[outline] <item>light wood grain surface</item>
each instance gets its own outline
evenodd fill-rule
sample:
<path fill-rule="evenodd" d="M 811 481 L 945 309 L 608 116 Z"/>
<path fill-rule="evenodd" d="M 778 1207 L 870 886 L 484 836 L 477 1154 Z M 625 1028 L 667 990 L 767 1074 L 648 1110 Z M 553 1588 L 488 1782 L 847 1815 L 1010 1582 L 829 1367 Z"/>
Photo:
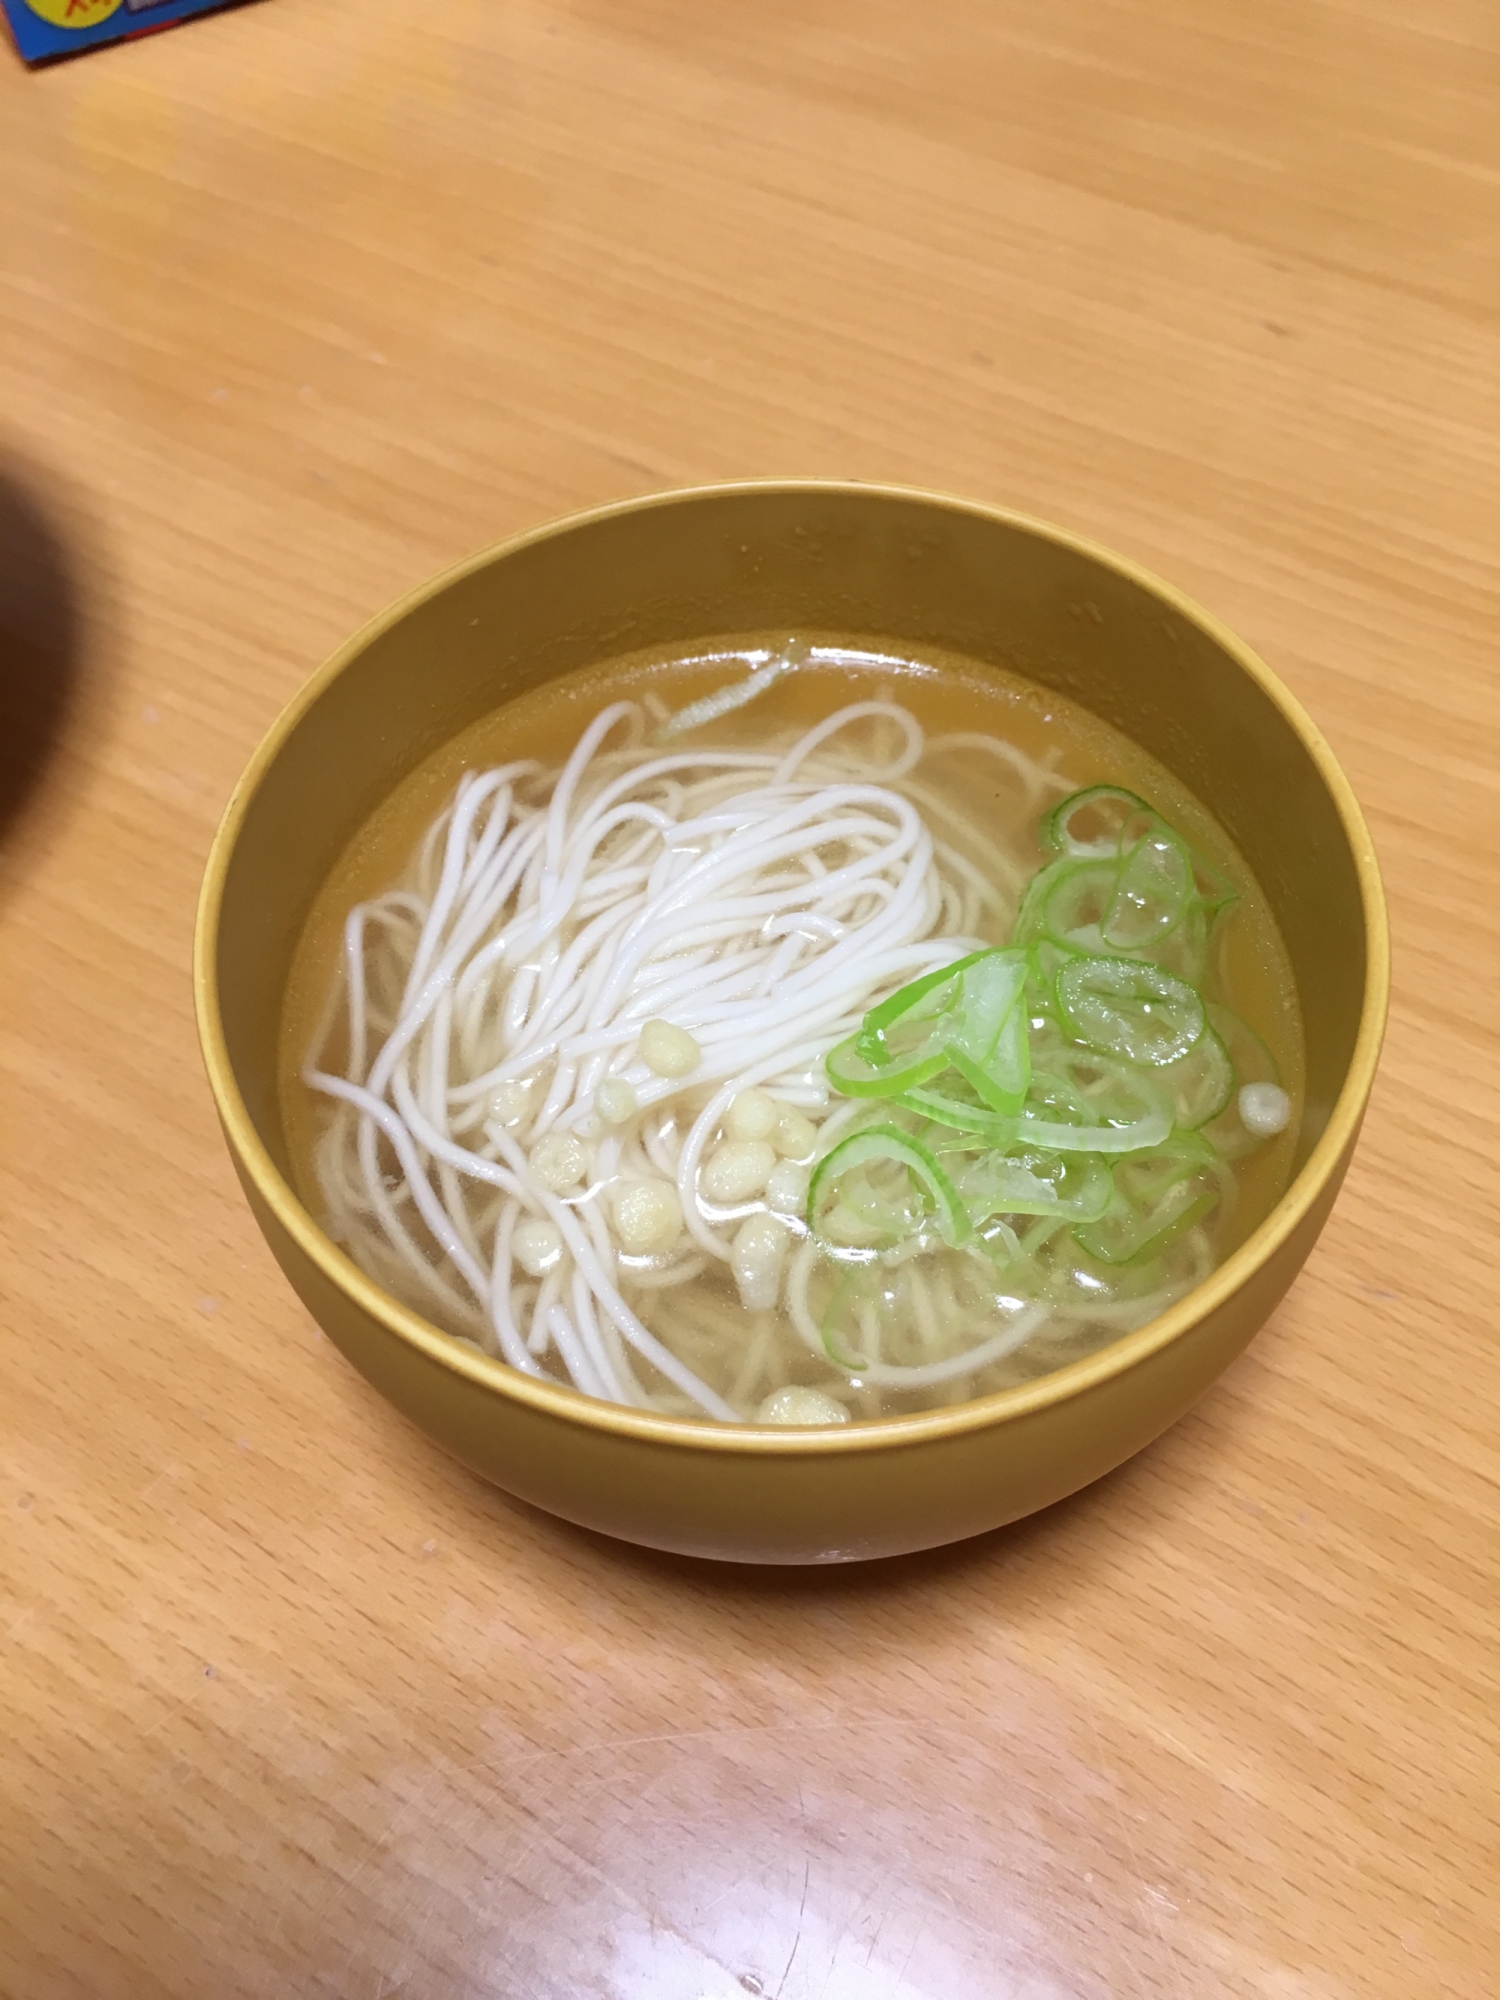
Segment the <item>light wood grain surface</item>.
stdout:
<path fill-rule="evenodd" d="M 0 1641 L 0 1992 L 9 2000 L 490 2000 L 1487 2000 L 1500 1976 L 1495 1179 L 1500 577 L 1500 12 L 1486 0 L 769 0 L 271 0 L 36 75 L 0 59 Z M 1186 586 L 1261 649 L 1323 724 L 1370 813 L 1391 893 L 1398 961 L 1389 1049 L 1361 1151 L 1323 1245 L 1262 1338 L 1200 1410 L 1136 1463 L 1050 1514 L 957 1551 L 844 1574 L 738 1574 L 643 1556 L 522 1511 L 444 1460 L 360 1383 L 302 1313 L 259 1242 L 214 1128 L 189 1016 L 190 916 L 210 829 L 259 733 L 324 653 L 390 597 L 479 545 L 572 507 L 679 482 L 774 472 L 900 479 L 1019 505 L 1114 544 Z"/>

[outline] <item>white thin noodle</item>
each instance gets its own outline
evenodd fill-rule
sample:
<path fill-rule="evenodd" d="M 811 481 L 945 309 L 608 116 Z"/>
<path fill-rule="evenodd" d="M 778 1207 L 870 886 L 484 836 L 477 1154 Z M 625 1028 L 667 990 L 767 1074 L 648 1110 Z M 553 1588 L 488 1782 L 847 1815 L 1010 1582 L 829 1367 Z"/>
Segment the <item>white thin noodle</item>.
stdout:
<path fill-rule="evenodd" d="M 973 734 L 932 740 L 904 708 L 867 700 L 753 751 L 647 739 L 661 708 L 619 701 L 594 718 L 560 772 L 521 762 L 465 776 L 398 887 L 355 908 L 347 919 L 338 993 L 303 1074 L 331 1103 L 314 1159 L 330 1230 L 387 1290 L 519 1369 L 606 1399 L 671 1413 L 742 1421 L 777 1387 L 812 1382 L 859 1415 L 953 1399 L 1036 1371 L 1032 1354 L 1132 1315 L 1073 1303 L 976 1320 L 951 1287 L 923 1296 L 920 1339 L 895 1341 L 859 1375 L 829 1360 L 810 1316 L 808 1281 L 821 1253 L 805 1241 L 788 1260 L 783 1311 L 744 1309 L 728 1271 L 734 1233 L 764 1200 L 718 1211 L 700 1197 L 698 1178 L 737 1093 L 758 1086 L 813 1121 L 823 1151 L 858 1107 L 830 1102 L 821 1060 L 879 998 L 906 981 L 1007 935 L 1026 872 L 1035 816 L 1067 782 L 1013 746 Z M 687 1237 L 658 1258 L 623 1258 L 613 1223 L 612 1187 L 645 1178 L 675 1181 Z M 636 1046 L 649 1019 L 664 1018 L 693 1036 L 703 1059 L 685 1079 L 657 1076 Z M 572 1134 L 585 1144 L 590 1172 L 566 1193 L 543 1184 L 529 1157 L 547 1134 Z M 561 1251 L 540 1280 L 517 1259 L 516 1228 L 528 1219 L 552 1223 Z M 973 825 L 954 802 L 955 759 L 985 760 L 986 823 Z M 638 1108 L 624 1126 L 602 1127 L 594 1096 L 606 1077 L 631 1085 Z M 343 1074 L 324 1065 L 341 1045 Z"/>

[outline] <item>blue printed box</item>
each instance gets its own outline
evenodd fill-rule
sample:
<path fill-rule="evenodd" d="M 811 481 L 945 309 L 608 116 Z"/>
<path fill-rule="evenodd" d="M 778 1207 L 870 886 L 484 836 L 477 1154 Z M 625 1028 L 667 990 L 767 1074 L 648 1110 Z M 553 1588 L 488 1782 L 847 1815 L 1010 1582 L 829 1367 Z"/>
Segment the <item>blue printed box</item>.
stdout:
<path fill-rule="evenodd" d="M 30 63 L 44 61 L 169 26 L 186 19 L 234 4 L 234 0 L 0 0 L 21 55 Z"/>

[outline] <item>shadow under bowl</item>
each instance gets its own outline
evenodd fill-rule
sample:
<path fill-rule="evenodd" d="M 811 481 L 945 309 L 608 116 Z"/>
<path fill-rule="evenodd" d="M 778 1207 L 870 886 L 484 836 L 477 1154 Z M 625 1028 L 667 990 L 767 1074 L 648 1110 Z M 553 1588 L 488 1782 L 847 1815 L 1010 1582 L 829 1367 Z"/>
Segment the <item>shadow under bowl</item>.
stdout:
<path fill-rule="evenodd" d="M 418 589 L 366 627 L 330 660 L 277 720 L 232 796 L 210 854 L 196 928 L 195 990 L 208 1076 L 235 1167 L 270 1248 L 314 1319 L 384 1395 L 469 1466 L 516 1495 L 579 1524 L 658 1549 L 739 1561 L 812 1563 L 889 1556 L 972 1536 L 1050 1504 L 1114 1468 L 1173 1424 L 1249 1342 L 1296 1276 L 1324 1224 L 1351 1155 L 1375 1070 L 1386 1007 L 1389 951 L 1382 892 L 1367 830 L 1339 765 L 1299 706 L 1249 648 L 1165 583 L 1061 530 L 1007 512 L 921 492 L 825 482 L 743 484 L 664 494 L 600 509 L 507 541 Z M 328 1239 L 296 1194 L 278 1097 L 278 1045 L 290 964 L 312 902 L 349 840 L 403 777 L 459 730 L 541 681 L 631 650 L 762 629 L 830 629 L 949 648 L 1066 695 L 1132 737 L 1207 804 L 1254 871 L 1279 923 L 1295 975 L 1306 1041 L 1306 1110 L 1293 1180 L 1267 1220 L 1203 1283 L 1157 1320 L 1050 1376 L 964 1405 L 837 1431 L 804 1432 L 653 1417 L 523 1377 L 392 1300 Z"/>

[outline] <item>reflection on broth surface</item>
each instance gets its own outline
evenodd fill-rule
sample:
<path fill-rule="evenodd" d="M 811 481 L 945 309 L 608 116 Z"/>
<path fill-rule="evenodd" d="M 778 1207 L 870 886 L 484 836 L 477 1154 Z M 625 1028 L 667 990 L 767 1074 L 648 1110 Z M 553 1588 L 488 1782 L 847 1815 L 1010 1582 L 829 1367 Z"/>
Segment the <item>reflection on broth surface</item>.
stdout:
<path fill-rule="evenodd" d="M 633 655 L 529 692 L 469 729 L 408 777 L 352 843 L 314 907 L 294 963 L 283 1029 L 283 1093 L 303 1197 L 366 1272 L 418 1312 L 519 1368 L 604 1398 L 673 1414 L 787 1424 L 838 1424 L 957 1402 L 1044 1374 L 1142 1323 L 1199 1280 L 1265 1215 L 1287 1181 L 1300 1101 L 1301 1039 L 1286 955 L 1256 884 L 1203 807 L 1125 738 L 1055 696 L 938 652 L 895 658 L 833 634 L 725 639 L 690 655 Z"/>

